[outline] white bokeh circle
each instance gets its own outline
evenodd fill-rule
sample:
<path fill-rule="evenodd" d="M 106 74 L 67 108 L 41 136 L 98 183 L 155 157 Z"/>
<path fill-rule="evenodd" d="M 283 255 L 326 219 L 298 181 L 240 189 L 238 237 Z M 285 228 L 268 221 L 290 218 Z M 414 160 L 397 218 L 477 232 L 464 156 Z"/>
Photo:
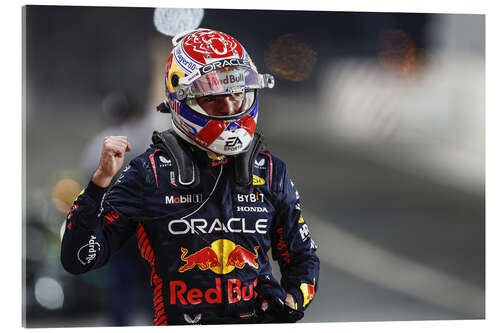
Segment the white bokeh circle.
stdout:
<path fill-rule="evenodd" d="M 37 280 L 35 284 L 35 297 L 39 304 L 44 307 L 48 309 L 53 310 L 58 309 L 62 307 L 64 302 L 64 295 L 63 290 L 59 282 L 52 278 L 48 277 L 42 277 Z"/>
<path fill-rule="evenodd" d="M 153 20 L 156 29 L 163 34 L 170 36 L 174 36 L 181 32 L 198 28 L 204 16 L 204 9 L 200 8 L 155 8 Z"/>

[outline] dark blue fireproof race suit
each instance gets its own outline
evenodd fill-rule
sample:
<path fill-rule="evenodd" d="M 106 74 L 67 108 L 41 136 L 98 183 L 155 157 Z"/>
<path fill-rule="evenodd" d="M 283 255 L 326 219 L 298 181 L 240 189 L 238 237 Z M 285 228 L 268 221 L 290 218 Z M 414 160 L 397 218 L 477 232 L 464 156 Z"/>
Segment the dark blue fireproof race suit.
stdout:
<path fill-rule="evenodd" d="M 303 311 L 310 303 L 318 287 L 319 260 L 315 253 L 316 247 L 301 213 L 298 193 L 288 175 L 285 163 L 267 151 L 257 153 L 253 167 L 253 192 L 246 195 L 231 191 L 228 159 L 211 160 L 204 151 L 194 149 L 201 182 L 191 189 L 181 189 L 174 176 L 174 165 L 168 153 L 153 145 L 146 152 L 132 160 L 109 189 L 101 188 L 91 182 L 76 200 L 67 217 L 61 252 L 62 264 L 69 273 L 78 274 L 103 266 L 133 233 L 137 233 L 139 251 L 151 269 L 151 285 L 153 289 L 154 325 L 201 323 L 236 323 L 255 322 L 258 301 L 269 294 L 284 300 L 285 290 L 294 296 L 297 311 Z M 270 249 L 282 272 L 281 286 L 273 277 L 268 255 Z"/>

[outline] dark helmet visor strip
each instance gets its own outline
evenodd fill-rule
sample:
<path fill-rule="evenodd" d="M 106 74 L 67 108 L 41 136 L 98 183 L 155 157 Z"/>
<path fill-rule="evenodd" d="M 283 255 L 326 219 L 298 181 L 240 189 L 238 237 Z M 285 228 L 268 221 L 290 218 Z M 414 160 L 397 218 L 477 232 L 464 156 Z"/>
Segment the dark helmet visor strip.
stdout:
<path fill-rule="evenodd" d="M 183 85 L 181 80 L 181 85 L 176 88 L 177 97 L 180 99 L 201 97 L 209 95 L 233 95 L 253 89 L 270 88 L 274 87 L 274 77 L 269 74 L 259 74 L 249 66 L 243 65 L 238 66 L 231 66 L 213 69 L 195 79 L 191 84 Z"/>

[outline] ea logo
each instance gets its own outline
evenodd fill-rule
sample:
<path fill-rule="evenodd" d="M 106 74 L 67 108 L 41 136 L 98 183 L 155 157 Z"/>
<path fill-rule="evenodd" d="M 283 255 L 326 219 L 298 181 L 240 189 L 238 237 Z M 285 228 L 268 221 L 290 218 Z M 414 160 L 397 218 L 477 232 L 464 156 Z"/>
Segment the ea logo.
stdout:
<path fill-rule="evenodd" d="M 232 137 L 228 138 L 225 144 L 225 147 L 233 147 L 237 145 L 241 145 L 242 143 L 242 141 L 237 137 Z"/>

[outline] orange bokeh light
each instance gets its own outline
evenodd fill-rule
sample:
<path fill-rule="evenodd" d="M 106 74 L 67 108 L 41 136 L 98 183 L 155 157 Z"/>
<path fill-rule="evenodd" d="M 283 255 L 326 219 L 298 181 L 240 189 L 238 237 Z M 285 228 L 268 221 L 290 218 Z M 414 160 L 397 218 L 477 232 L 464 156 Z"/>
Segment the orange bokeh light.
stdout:
<path fill-rule="evenodd" d="M 418 54 L 416 44 L 407 33 L 399 29 L 390 29 L 388 30 L 384 30 L 380 35 L 378 42 L 378 58 L 380 63 L 383 67 L 399 74 L 405 75 L 414 72 L 418 66 Z"/>
<path fill-rule="evenodd" d="M 81 186 L 75 181 L 71 179 L 60 179 L 54 187 L 52 193 L 52 200 L 56 208 L 60 211 L 64 213 L 68 212 L 77 196 L 81 190 Z"/>
<path fill-rule="evenodd" d="M 302 41 L 296 36 L 290 33 L 288 33 L 277 38 L 271 41 L 265 56 L 265 64 L 277 77 L 296 82 L 300 82 L 309 78 L 312 74 L 317 62 L 317 53 L 313 50 L 312 45 L 306 42 Z"/>

